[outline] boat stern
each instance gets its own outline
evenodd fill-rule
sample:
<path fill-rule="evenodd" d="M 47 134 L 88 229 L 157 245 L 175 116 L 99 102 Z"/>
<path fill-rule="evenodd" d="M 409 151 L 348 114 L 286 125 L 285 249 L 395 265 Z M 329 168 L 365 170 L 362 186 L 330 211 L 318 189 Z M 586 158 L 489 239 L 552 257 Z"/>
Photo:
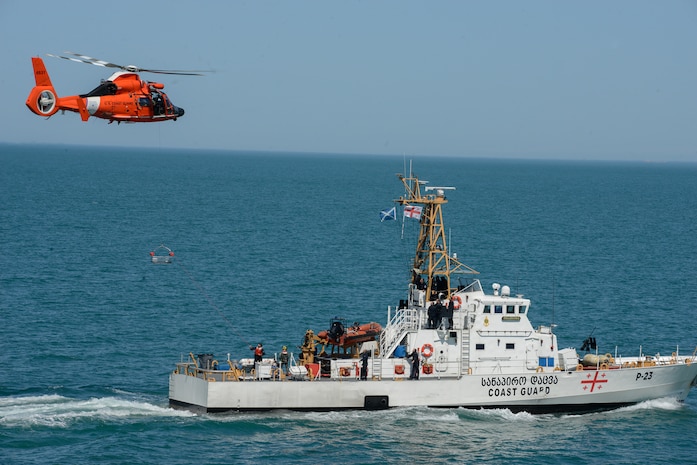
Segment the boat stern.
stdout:
<path fill-rule="evenodd" d="M 208 386 L 209 382 L 203 379 L 177 370 L 169 374 L 169 403 L 172 408 L 189 410 L 198 413 L 204 413 L 208 411 Z"/>

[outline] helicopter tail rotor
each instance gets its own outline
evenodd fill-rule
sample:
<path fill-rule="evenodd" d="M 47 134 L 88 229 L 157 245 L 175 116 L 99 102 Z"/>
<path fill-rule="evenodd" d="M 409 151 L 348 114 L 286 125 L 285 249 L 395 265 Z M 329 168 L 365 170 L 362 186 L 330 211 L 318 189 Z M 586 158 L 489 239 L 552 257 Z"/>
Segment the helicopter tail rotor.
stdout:
<path fill-rule="evenodd" d="M 47 114 L 51 112 L 54 108 L 56 103 L 56 97 L 54 93 L 50 90 L 43 90 L 39 95 L 37 101 L 37 107 L 39 111 L 43 114 Z"/>

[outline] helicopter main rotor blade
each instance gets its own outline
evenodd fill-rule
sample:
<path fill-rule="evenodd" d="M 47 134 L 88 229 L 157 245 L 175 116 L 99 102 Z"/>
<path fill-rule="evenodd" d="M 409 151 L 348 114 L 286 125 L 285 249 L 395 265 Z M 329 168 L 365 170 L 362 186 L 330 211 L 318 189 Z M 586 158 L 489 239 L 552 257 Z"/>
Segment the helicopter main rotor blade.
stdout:
<path fill-rule="evenodd" d="M 91 64 L 97 66 L 113 68 L 123 69 L 123 66 L 118 65 L 94 58 L 90 57 L 84 55 L 74 54 L 70 52 L 64 52 L 70 54 L 71 54 L 79 58 L 77 58 L 48 54 L 47 55 L 51 57 L 59 58 L 81 63 Z"/>
<path fill-rule="evenodd" d="M 65 54 L 72 55 L 77 58 L 47 54 L 49 56 L 92 65 L 104 67 L 115 68 L 134 73 L 143 72 L 161 74 L 184 75 L 202 75 L 207 72 L 211 72 L 212 71 L 198 70 L 161 70 L 141 68 L 133 65 L 129 65 L 125 66 L 112 63 L 92 57 L 76 53 L 66 51 Z"/>
<path fill-rule="evenodd" d="M 182 75 L 202 76 L 206 73 L 213 72 L 209 70 L 161 70 L 147 69 L 139 68 L 139 71 L 144 72 L 159 74 Z"/>

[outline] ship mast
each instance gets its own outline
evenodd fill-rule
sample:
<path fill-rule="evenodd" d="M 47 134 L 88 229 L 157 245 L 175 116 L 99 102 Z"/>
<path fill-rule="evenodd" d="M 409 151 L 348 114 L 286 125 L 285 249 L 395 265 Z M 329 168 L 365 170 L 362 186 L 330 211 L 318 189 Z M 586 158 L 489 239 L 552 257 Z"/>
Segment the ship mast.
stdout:
<path fill-rule="evenodd" d="M 460 262 L 448 253 L 447 242 L 443 220 L 442 206 L 448 202 L 445 196 L 445 191 L 456 189 L 452 187 L 424 187 L 423 195 L 421 187 L 429 183 L 420 180 L 413 173 L 410 178 L 398 173 L 398 177 L 403 183 L 406 191 L 406 195 L 394 201 L 404 207 L 421 207 L 420 218 L 420 230 L 412 270 L 412 284 L 422 287 L 428 300 L 435 300 L 441 292 L 448 300 L 452 293 L 456 291 L 458 287 L 451 284 L 451 274 L 458 273 L 463 274 L 479 274 L 475 270 Z M 418 211 L 413 215 L 418 217 Z"/>

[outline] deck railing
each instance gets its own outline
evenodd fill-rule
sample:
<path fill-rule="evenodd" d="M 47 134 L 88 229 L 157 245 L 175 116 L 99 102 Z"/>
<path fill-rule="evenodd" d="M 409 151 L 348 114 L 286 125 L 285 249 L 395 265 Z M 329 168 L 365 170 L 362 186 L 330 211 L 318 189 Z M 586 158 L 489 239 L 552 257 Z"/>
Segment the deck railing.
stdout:
<path fill-rule="evenodd" d="M 418 329 L 420 324 L 420 310 L 404 308 L 406 309 L 398 309 L 388 322 L 382 333 L 380 340 L 380 355 L 383 357 L 389 357 L 402 340 L 406 331 Z"/>

